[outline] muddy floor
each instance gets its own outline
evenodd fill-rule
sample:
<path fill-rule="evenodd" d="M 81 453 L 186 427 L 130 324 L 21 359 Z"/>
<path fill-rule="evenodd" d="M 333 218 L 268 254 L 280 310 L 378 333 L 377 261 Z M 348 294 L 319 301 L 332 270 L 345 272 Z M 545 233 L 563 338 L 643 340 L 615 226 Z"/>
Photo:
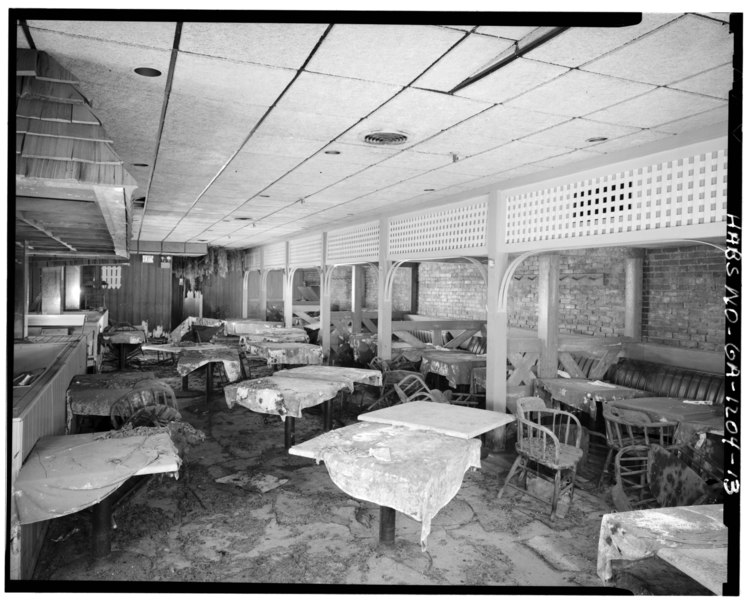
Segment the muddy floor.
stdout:
<path fill-rule="evenodd" d="M 459 586 L 452 593 L 469 593 L 470 586 L 496 586 L 489 593 L 503 593 L 516 586 L 525 592 L 620 593 L 675 595 L 709 595 L 707 590 L 660 560 L 650 559 L 619 568 L 619 576 L 611 587 L 603 587 L 596 573 L 598 532 L 602 515 L 612 510 L 608 489 L 596 490 L 589 481 L 579 489 L 565 518 L 550 522 L 548 505 L 510 489 L 498 500 L 497 493 L 515 456 L 510 451 L 492 452 L 482 462 L 481 469 L 468 471 L 458 494 L 434 519 L 426 553 L 419 546 L 420 523 L 397 512 L 395 545 L 389 547 L 378 544 L 379 507 L 348 496 L 334 485 L 322 464 L 286 453 L 283 444 L 283 425 L 278 417 L 266 417 L 238 406 L 229 411 L 220 389 L 208 400 L 196 391 L 179 398 L 183 419 L 205 434 L 204 442 L 188 447 L 178 480 L 164 475 L 150 476 L 115 506 L 112 552 L 106 559 L 92 559 L 90 511 L 84 511 L 51 521 L 33 579 L 94 583 L 107 589 L 120 590 L 118 582 L 173 582 L 173 591 L 193 591 L 192 582 L 224 583 L 231 591 L 255 589 L 241 584 L 320 584 L 334 586 Z M 297 442 L 322 434 L 321 411 L 309 410 L 296 423 Z M 360 399 L 355 396 L 337 408 L 335 426 L 352 423 L 360 410 Z M 180 391 L 181 382 L 173 366 L 143 362 L 137 368 L 153 370 Z M 204 390 L 204 381 L 197 372 L 190 377 L 189 390 Z"/>

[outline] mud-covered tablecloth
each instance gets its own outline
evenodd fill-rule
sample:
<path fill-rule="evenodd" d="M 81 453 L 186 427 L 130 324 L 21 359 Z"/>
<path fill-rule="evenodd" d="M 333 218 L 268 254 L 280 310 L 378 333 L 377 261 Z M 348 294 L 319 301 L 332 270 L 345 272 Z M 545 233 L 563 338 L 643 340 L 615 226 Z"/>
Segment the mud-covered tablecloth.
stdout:
<path fill-rule="evenodd" d="M 462 439 L 438 433 L 375 423 L 357 423 L 346 427 L 330 431 L 290 449 L 290 453 L 324 462 L 332 480 L 341 490 L 353 497 L 395 509 L 422 523 L 420 540 L 422 551 L 426 551 L 426 541 L 431 529 L 432 518 L 456 495 L 469 468 L 480 468 L 480 439 Z"/>
<path fill-rule="evenodd" d="M 13 486 L 13 493 L 21 525 L 67 515 L 96 504 L 113 492 L 132 476 L 166 472 L 178 472 L 181 461 L 168 433 L 158 433 L 153 435 L 112 438 L 105 432 L 41 438 L 26 459 Z"/>
<path fill-rule="evenodd" d="M 244 346 L 245 350 L 251 354 L 264 358 L 269 365 L 278 364 L 315 364 L 320 365 L 323 361 L 323 355 L 321 346 L 307 343 L 293 342 L 283 342 L 279 343 L 269 342 L 255 342 L 245 341 Z"/>
<path fill-rule="evenodd" d="M 201 347 L 197 350 L 186 348 L 179 355 L 177 366 L 177 371 L 182 377 L 190 373 L 200 367 L 212 362 L 222 362 L 229 381 L 233 382 L 241 379 L 241 367 L 240 358 L 237 349 L 225 348 L 226 349 L 214 348 L 215 349 Z"/>
<path fill-rule="evenodd" d="M 453 388 L 459 385 L 470 385 L 471 372 L 474 367 L 486 367 L 488 357 L 484 354 L 480 355 L 465 351 L 453 350 L 428 350 L 421 353 L 420 373 L 425 374 L 429 372 L 438 374 L 445 377 Z"/>
<path fill-rule="evenodd" d="M 272 374 L 275 378 L 279 377 L 309 379 L 323 380 L 327 381 L 344 382 L 348 384 L 348 391 L 353 392 L 355 383 L 360 383 L 368 385 L 378 386 L 382 386 L 382 372 L 371 369 L 317 365 L 309 365 L 290 369 L 284 369 Z"/>

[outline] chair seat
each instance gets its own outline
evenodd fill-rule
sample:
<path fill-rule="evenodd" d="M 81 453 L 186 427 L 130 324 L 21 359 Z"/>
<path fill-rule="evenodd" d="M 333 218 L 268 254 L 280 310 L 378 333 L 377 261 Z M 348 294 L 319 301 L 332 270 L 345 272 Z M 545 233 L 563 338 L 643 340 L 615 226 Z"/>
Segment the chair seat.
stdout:
<path fill-rule="evenodd" d="M 517 450 L 522 454 L 529 458 L 554 469 L 563 469 L 575 467 L 583 455 L 582 449 L 575 446 L 561 443 L 558 446 L 558 461 L 555 461 L 554 445 L 550 440 L 545 446 L 540 439 L 530 439 L 517 443 Z"/>

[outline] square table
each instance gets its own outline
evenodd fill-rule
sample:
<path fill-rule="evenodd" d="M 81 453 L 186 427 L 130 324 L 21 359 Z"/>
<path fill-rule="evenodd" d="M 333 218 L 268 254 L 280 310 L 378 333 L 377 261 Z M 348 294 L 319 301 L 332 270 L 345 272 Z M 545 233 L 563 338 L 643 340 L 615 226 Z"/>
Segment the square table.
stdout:
<path fill-rule="evenodd" d="M 570 407 L 589 414 L 591 419 L 595 420 L 597 416 L 597 403 L 601 402 L 640 397 L 651 396 L 651 392 L 595 380 L 576 378 L 541 378 L 536 380 L 536 386 L 543 389 L 551 397 L 552 401 L 563 403 Z"/>
<path fill-rule="evenodd" d="M 480 440 L 465 439 L 430 431 L 377 423 L 361 422 L 328 432 L 289 449 L 290 454 L 323 461 L 333 482 L 348 495 L 380 505 L 380 543 L 392 544 L 395 537 L 395 510 L 401 511 L 422 523 L 420 543 L 424 552 L 433 517 L 456 495 L 469 468 L 480 468 Z"/>
<path fill-rule="evenodd" d="M 353 391 L 353 383 L 359 383 L 369 385 L 378 386 L 382 386 L 382 374 L 379 370 L 347 367 L 316 365 L 309 365 L 288 369 L 280 370 L 274 373 L 272 377 L 282 377 L 323 380 L 332 381 L 345 382 L 349 384 L 349 392 Z"/>
<path fill-rule="evenodd" d="M 182 377 L 182 386 L 184 390 L 188 389 L 188 375 L 195 370 L 206 365 L 206 397 L 208 401 L 213 391 L 212 363 L 222 363 L 227 377 L 230 382 L 238 381 L 242 376 L 242 365 L 237 348 L 208 347 L 186 348 L 179 354 L 177 365 L 177 371 Z"/>
<path fill-rule="evenodd" d="M 396 405 L 359 415 L 358 419 L 362 421 L 404 426 L 414 429 L 432 431 L 455 437 L 466 439 L 475 437 L 514 421 L 515 417 L 511 414 L 450 404 L 424 401 L 415 401 Z"/>
<path fill-rule="evenodd" d="M 350 383 L 346 381 L 332 381 L 328 380 L 271 376 L 241 381 L 224 387 L 225 397 L 228 408 L 238 404 L 258 413 L 279 415 L 284 423 L 284 436 L 285 448 L 290 448 L 294 443 L 294 418 L 302 418 L 302 409 L 324 404 L 324 430 L 330 429 L 331 422 L 329 402 L 334 399 L 341 390 L 349 389 Z"/>
<path fill-rule="evenodd" d="M 119 369 L 123 371 L 126 367 L 126 361 L 129 350 L 146 342 L 146 336 L 144 331 L 140 330 L 121 330 L 103 334 L 103 339 L 113 346 L 117 347 L 119 354 Z"/>
<path fill-rule="evenodd" d="M 80 374 L 73 377 L 66 393 L 66 434 L 72 431 L 73 419 L 79 416 L 93 416 L 110 417 L 111 405 L 136 386 L 139 381 L 154 381 L 154 372 L 128 372 L 118 371 L 109 373 L 97 374 Z"/>
<path fill-rule="evenodd" d="M 444 376 L 452 388 L 456 388 L 460 385 L 470 385 L 472 369 L 476 367 L 486 367 L 488 357 L 484 354 L 478 355 L 467 351 L 457 350 L 424 350 L 421 354 L 420 372 L 425 375 L 429 372 Z"/>
<path fill-rule="evenodd" d="M 695 443 L 702 435 L 709 433 L 724 435 L 724 405 L 715 405 L 699 404 L 694 401 L 686 401 L 680 398 L 660 397 L 643 397 L 641 398 L 629 398 L 607 402 L 608 405 L 620 408 L 640 411 L 650 416 L 655 421 L 677 422 L 678 426 L 675 433 L 675 441 L 681 443 Z"/>
<path fill-rule="evenodd" d="M 93 556 L 98 557 L 107 555 L 111 548 L 111 512 L 113 495 L 130 477 L 160 473 L 173 473 L 177 475 L 181 461 L 169 434 L 156 431 L 150 435 L 129 435 L 125 432 L 106 432 L 44 437 L 38 441 L 24 463 L 13 485 L 13 497 L 19 521 L 22 525 L 59 517 L 93 506 Z"/>
<path fill-rule="evenodd" d="M 656 555 L 672 564 L 715 593 L 721 595 L 723 582 L 727 581 L 727 558 L 728 532 L 723 520 L 723 504 L 674 507 L 613 513 L 604 515 L 601 522 L 598 547 L 597 572 L 603 582 L 613 579 L 612 560 L 637 560 Z"/>
<path fill-rule="evenodd" d="M 276 328 L 280 328 L 284 326 L 283 321 L 267 321 L 256 319 L 224 319 L 224 331 L 226 335 L 233 335 L 237 336 L 250 333 L 260 333 L 268 329 Z"/>
<path fill-rule="evenodd" d="M 252 333 L 247 333 L 240 336 L 240 346 L 245 348 L 245 344 L 249 342 L 272 342 L 276 343 L 285 342 L 298 342 L 307 343 L 309 339 L 307 332 L 303 329 L 295 328 L 274 328 L 270 329 L 266 329 L 260 332 Z"/>
<path fill-rule="evenodd" d="M 295 342 L 256 342 L 246 341 L 243 346 L 250 354 L 262 357 L 266 360 L 269 365 L 285 364 L 320 365 L 323 361 L 322 347 L 314 344 Z"/>

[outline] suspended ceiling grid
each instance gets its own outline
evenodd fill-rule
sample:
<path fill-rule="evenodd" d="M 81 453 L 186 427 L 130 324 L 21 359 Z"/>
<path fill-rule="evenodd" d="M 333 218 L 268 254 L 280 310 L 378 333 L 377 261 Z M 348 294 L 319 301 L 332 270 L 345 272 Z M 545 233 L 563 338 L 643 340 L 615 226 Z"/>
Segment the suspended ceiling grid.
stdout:
<path fill-rule="evenodd" d="M 359 222 L 525 175 L 538 173 L 726 122 L 732 46 L 726 14 L 709 14 L 647 14 L 639 25 L 620 28 L 572 27 L 480 80 L 451 94 L 449 90 L 513 50 L 518 39 L 526 43 L 548 30 L 535 27 L 281 23 L 182 23 L 175 53 L 176 22 L 27 21 L 35 48 L 48 52 L 80 81 L 79 85 L 137 183 L 131 238 L 142 241 L 204 243 L 235 248 L 245 248 Z M 404 131 L 409 140 L 398 146 L 369 146 L 362 137 L 373 131 Z M 160 78 L 141 77 L 133 69 L 144 66 L 162 71 Z M 28 45 L 19 27 L 19 47 Z"/>

